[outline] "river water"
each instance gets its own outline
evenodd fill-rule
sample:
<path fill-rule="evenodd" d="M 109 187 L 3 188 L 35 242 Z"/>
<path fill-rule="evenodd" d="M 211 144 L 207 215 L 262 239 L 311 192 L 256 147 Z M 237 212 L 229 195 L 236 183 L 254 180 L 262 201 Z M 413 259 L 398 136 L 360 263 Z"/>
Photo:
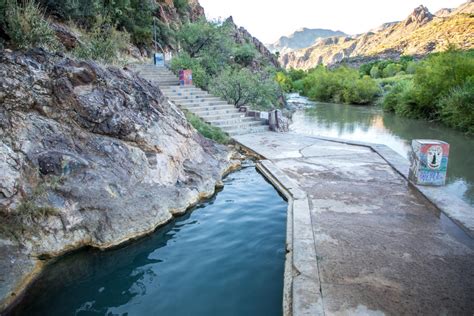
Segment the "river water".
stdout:
<path fill-rule="evenodd" d="M 309 101 L 308 99 L 297 94 L 288 94 L 288 105 L 299 108 L 293 116 L 293 122 L 290 127 L 290 131 L 307 135 L 333 137 L 374 143 L 385 144 L 401 155 L 407 158 L 410 150 L 411 139 L 438 139 L 450 143 L 450 152 L 448 169 L 447 190 L 470 204 L 474 206 L 474 137 L 467 136 L 462 133 L 433 122 L 403 118 L 389 113 L 384 113 L 380 107 L 374 106 L 360 106 L 314 102 Z"/>
<path fill-rule="evenodd" d="M 104 252 L 90 249 L 66 256 L 48 268 L 27 293 L 25 298 L 11 314 L 32 316 L 37 315 L 59 316 L 74 315 L 164 315 L 168 316 L 205 315 L 282 315 L 282 306 L 287 204 L 277 192 L 253 167 L 233 173 L 225 179 L 225 188 L 211 200 L 201 205 L 194 210 L 147 237 L 120 248 Z"/>

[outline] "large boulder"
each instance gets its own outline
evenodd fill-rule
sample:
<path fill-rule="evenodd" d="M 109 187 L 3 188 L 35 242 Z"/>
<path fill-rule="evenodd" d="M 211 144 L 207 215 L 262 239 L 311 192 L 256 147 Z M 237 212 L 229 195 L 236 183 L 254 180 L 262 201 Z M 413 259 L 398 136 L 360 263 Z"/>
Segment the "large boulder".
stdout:
<path fill-rule="evenodd" d="M 34 50 L 26 53 L 5 51 L 0 51 L 0 303 L 0 309 L 12 300 L 42 263 L 38 258 L 49 258 L 83 246 L 106 248 L 152 231 L 203 198 L 212 195 L 224 174 L 239 164 L 231 159 L 230 150 L 203 137 L 189 125 L 180 109 L 165 100 L 160 90 L 131 72 L 117 68 L 104 68 L 92 62 L 77 61 L 60 55 L 52 55 L 42 50 Z"/>

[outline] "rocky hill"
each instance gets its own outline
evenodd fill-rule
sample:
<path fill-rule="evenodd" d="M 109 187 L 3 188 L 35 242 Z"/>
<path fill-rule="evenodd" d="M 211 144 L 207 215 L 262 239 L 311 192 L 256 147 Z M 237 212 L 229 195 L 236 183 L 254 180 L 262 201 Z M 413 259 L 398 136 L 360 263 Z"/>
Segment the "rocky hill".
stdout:
<path fill-rule="evenodd" d="M 284 54 L 280 58 L 281 64 L 287 68 L 309 69 L 319 64 L 332 65 L 351 58 L 372 58 L 388 56 L 396 58 L 402 55 L 425 55 L 429 53 L 445 50 L 450 45 L 454 45 L 462 49 L 470 49 L 474 47 L 474 1 L 470 0 L 458 8 L 450 10 L 446 9 L 439 12 L 439 16 L 431 14 L 425 6 L 419 6 L 402 22 L 388 23 L 373 31 L 353 37 L 334 37 L 320 40 L 311 47 Z"/>
<path fill-rule="evenodd" d="M 319 39 L 337 36 L 347 36 L 344 32 L 325 29 L 313 29 L 303 28 L 296 31 L 292 34 L 288 36 L 282 36 L 279 40 L 272 44 L 267 45 L 268 48 L 272 53 L 279 52 L 280 54 L 284 54 L 296 50 L 309 47 L 313 45 Z"/>

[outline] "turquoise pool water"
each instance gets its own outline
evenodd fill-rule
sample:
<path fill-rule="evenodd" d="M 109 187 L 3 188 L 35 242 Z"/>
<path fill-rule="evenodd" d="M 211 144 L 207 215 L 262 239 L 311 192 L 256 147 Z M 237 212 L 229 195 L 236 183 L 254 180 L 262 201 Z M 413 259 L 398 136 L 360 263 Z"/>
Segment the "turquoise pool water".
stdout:
<path fill-rule="evenodd" d="M 282 314 L 282 305 L 287 204 L 277 191 L 251 166 L 226 177 L 224 189 L 209 201 L 198 206 L 193 211 L 158 230 L 153 234 L 120 248 L 104 252 L 88 249 L 66 256 L 48 268 L 27 293 L 25 297 L 10 314 L 15 315 L 162 315 L 166 316 L 205 315 L 269 315 L 276 316 Z"/>

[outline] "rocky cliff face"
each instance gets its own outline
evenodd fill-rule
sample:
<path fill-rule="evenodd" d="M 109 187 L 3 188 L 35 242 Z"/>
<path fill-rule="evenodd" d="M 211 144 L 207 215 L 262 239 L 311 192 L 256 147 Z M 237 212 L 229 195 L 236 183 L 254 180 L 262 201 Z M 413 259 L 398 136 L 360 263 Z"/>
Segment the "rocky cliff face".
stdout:
<path fill-rule="evenodd" d="M 238 27 L 234 22 L 232 16 L 227 18 L 225 22 L 229 24 L 233 31 L 233 36 L 236 43 L 243 44 L 247 43 L 253 45 L 256 49 L 267 61 L 273 65 L 278 68 L 280 67 L 278 60 L 275 55 L 271 53 L 265 45 L 259 40 L 251 35 L 246 29 L 242 27 Z"/>
<path fill-rule="evenodd" d="M 129 71 L 116 68 L 104 68 L 91 62 L 80 62 L 58 55 L 52 55 L 42 50 L 34 50 L 27 53 L 5 51 L 0 51 L 0 217 L 0 309 L 13 300 L 43 264 L 42 260 L 85 246 L 106 248 L 152 231 L 203 198 L 211 195 L 224 173 L 238 165 L 232 158 L 229 150 L 202 137 L 187 122 L 182 112 L 175 106 L 165 100 L 159 89 Z"/>
<path fill-rule="evenodd" d="M 283 36 L 276 42 L 267 46 L 271 52 L 279 52 L 280 54 L 284 54 L 295 50 L 309 47 L 313 45 L 317 40 L 330 37 L 343 36 L 348 36 L 344 32 L 325 29 L 313 29 L 303 28 L 296 31 L 289 36 Z"/>
<path fill-rule="evenodd" d="M 298 50 L 281 56 L 280 61 L 283 66 L 289 68 L 309 69 L 319 64 L 332 65 L 351 58 L 369 58 L 389 56 L 396 58 L 402 55 L 415 55 L 422 56 L 432 52 L 444 51 L 448 46 L 453 44 L 462 49 L 469 49 L 474 48 L 474 14 L 474 1 L 469 1 L 451 13 L 441 12 L 439 17 L 430 13 L 426 7 L 422 6 L 415 9 L 405 20 L 395 23 L 388 23 L 370 32 L 353 37 L 341 37 L 318 41 L 315 45 L 306 49 Z"/>

